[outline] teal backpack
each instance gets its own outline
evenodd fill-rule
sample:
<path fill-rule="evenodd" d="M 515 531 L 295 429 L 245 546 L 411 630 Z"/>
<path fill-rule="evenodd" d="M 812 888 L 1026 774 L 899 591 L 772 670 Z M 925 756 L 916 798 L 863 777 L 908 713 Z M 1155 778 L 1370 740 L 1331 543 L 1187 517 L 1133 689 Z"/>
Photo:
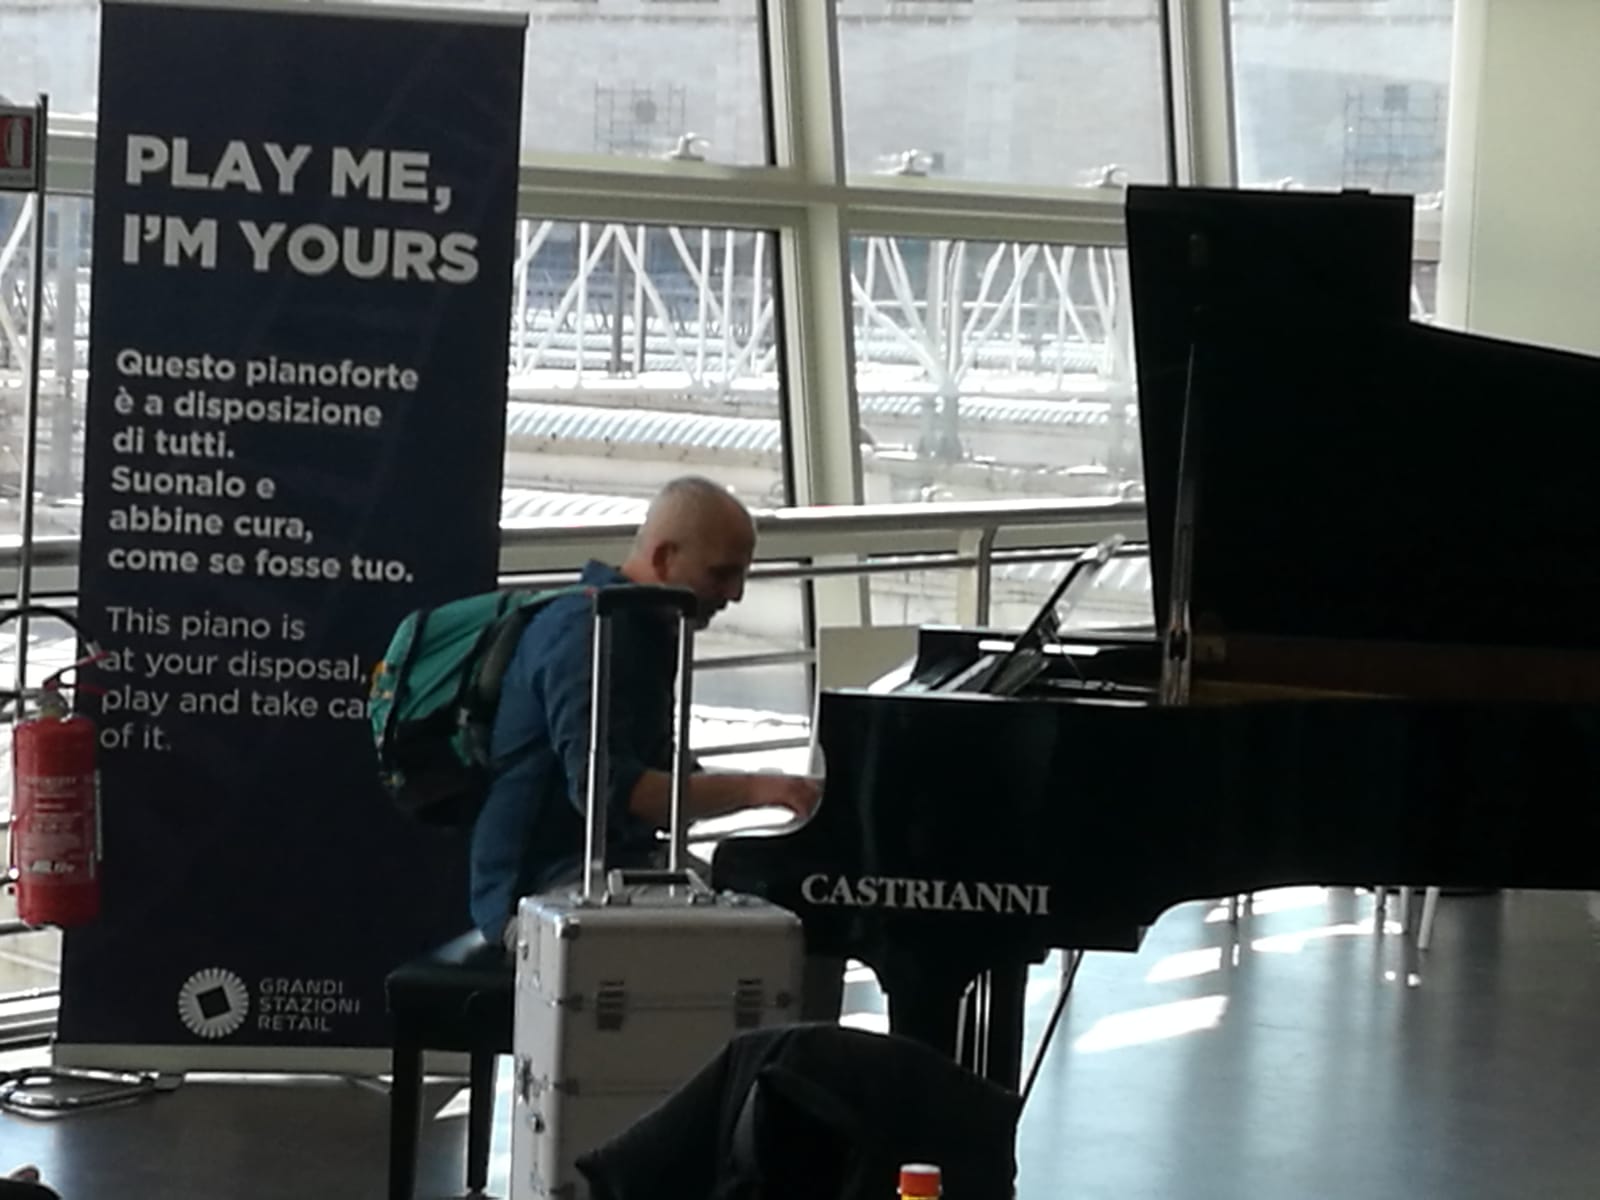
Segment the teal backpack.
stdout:
<path fill-rule="evenodd" d="M 374 669 L 369 694 L 369 717 L 377 754 L 380 785 L 400 812 L 422 823 L 461 829 L 473 824 L 493 777 L 489 746 L 502 678 L 528 623 L 543 606 L 559 597 L 593 591 L 585 584 L 545 590 L 498 591 L 466 597 L 409 613 L 399 624 L 382 659 Z"/>

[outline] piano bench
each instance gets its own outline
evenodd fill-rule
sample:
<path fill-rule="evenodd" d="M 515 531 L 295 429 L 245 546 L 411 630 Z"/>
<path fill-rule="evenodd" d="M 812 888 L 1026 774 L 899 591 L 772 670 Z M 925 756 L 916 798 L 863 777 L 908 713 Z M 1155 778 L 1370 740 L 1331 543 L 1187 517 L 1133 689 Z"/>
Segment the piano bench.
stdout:
<path fill-rule="evenodd" d="M 422 1103 L 422 1062 L 424 1050 L 459 1052 L 470 1054 L 467 1172 L 467 1191 L 478 1192 L 486 1187 L 493 1111 L 496 1055 L 513 1053 L 514 966 L 501 943 L 490 943 L 474 929 L 396 968 L 386 977 L 385 992 L 393 1029 L 388 1191 L 390 1200 L 413 1200 Z"/>

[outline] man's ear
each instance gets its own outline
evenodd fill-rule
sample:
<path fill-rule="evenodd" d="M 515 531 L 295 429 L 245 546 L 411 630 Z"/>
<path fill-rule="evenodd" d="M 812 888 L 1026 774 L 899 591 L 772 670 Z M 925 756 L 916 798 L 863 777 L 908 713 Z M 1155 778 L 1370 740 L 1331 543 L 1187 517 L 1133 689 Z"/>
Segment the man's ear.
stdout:
<path fill-rule="evenodd" d="M 655 544 L 651 551 L 650 561 L 654 573 L 658 580 L 665 581 L 672 562 L 677 553 L 678 548 L 675 542 L 664 539 Z"/>

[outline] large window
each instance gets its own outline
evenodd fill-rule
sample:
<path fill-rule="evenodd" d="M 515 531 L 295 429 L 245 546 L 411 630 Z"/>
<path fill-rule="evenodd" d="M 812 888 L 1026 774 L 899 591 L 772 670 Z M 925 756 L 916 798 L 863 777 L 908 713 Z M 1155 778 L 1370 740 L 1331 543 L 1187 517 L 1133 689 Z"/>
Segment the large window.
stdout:
<path fill-rule="evenodd" d="M 1144 493 L 1122 213 L 1123 183 L 1230 179 L 1226 130 L 1237 132 L 1236 183 L 1417 192 L 1427 213 L 1442 188 L 1452 0 L 1232 0 L 1230 5 L 1147 0 L 458 0 L 529 13 L 507 408 L 502 525 L 522 544 L 578 522 L 632 523 L 664 480 L 690 470 L 723 480 L 752 506 L 906 504 L 973 501 L 1139 503 Z M 88 143 L 61 134 L 93 135 L 100 10 L 95 0 L 0 0 L 0 87 L 13 102 L 50 92 L 59 192 L 48 205 L 37 532 L 77 534 L 90 276 Z M 699 639 L 695 748 L 746 747 L 709 765 L 805 767 L 814 623 L 963 621 L 971 573 L 920 569 L 798 582 L 789 564 L 760 580 Z M 23 199 L 0 197 L 0 546 L 17 539 L 32 210 Z M 1149 564 L 1130 553 L 1073 617 L 1085 626 L 1149 622 Z M 1047 592 L 1060 564 L 1012 559 L 997 566 L 989 595 L 992 624 L 1020 625 Z M 53 934 L 0 941 L 0 993 L 49 981 Z M 1434 311 L 1437 223 L 1420 222 L 1412 311 L 1424 320 Z M 800 549 L 841 573 L 862 550 L 854 544 Z M 1231 44 L 1232 70 L 1192 69 Z M 62 630 L 38 624 L 34 636 L 65 646 Z M 42 642 L 29 660 L 37 677 L 49 653 Z M 0 754 L 0 813 L 10 766 Z"/>

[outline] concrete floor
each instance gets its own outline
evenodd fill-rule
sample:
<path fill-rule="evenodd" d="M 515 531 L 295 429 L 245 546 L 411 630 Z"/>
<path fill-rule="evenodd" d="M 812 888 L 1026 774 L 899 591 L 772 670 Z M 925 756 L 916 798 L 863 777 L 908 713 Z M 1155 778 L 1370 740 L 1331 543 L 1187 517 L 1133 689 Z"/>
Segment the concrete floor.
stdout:
<path fill-rule="evenodd" d="M 1518 893 L 1444 901 L 1432 950 L 1423 956 L 1395 929 L 1374 935 L 1371 895 L 1298 889 L 1265 894 L 1235 930 L 1218 905 L 1190 904 L 1166 914 L 1137 954 L 1089 956 L 1024 1117 L 1018 1145 L 1021 1200 L 1237 1200 L 1241 1197 L 1394 1200 L 1530 1197 L 1590 1200 L 1600 1185 L 1600 900 L 1584 894 Z M 0 1163 L 37 1162 L 67 1200 L 201 1200 L 339 1196 L 343 1200 L 376 1200 L 384 1194 L 386 1098 L 369 1080 L 234 1081 L 194 1077 L 175 1092 L 126 1107 L 43 1122 L 0 1115 Z M 418 1197 L 459 1196 L 463 1180 L 464 1098 L 443 1082 L 430 1091 Z M 1055 999 L 1056 962 L 1038 968 L 1031 989 L 1031 1049 Z M 490 1192 L 506 1195 L 508 1082 L 503 1071 Z M 851 987 L 852 1021 L 871 1026 L 877 991 L 865 981 Z"/>

